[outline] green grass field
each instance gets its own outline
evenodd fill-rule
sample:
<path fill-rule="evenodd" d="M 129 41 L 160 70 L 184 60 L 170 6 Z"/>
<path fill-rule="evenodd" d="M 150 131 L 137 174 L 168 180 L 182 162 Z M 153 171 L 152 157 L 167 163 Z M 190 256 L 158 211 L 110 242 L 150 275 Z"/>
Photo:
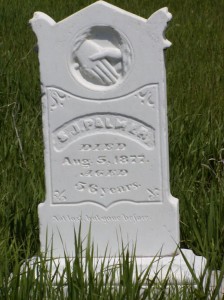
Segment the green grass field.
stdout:
<path fill-rule="evenodd" d="M 115 0 L 108 2 L 146 18 L 159 8 L 167 6 L 173 17 L 166 32 L 167 38 L 174 44 L 166 53 L 168 104 L 170 165 L 171 193 L 180 200 L 181 247 L 191 248 L 196 254 L 206 256 L 210 269 L 224 269 L 224 92 L 224 0 L 218 0 L 150 0 L 121 1 Z M 18 279 L 19 266 L 26 257 L 30 257 L 38 253 L 39 247 L 37 205 L 45 198 L 44 183 L 44 171 L 40 88 L 38 58 L 33 49 L 36 44 L 36 37 L 27 23 L 35 11 L 42 11 L 59 21 L 93 2 L 81 0 L 53 1 L 28 0 L 24 1 L 15 0 L 9 1 L 0 0 L 0 151 L 1 171 L 0 184 L 0 299 L 59 299 L 63 299 L 62 286 L 57 290 L 53 289 L 51 280 L 44 274 L 38 281 L 33 277 Z M 114 275 L 108 285 L 101 279 L 86 282 L 81 271 L 74 275 L 69 284 L 69 299 L 144 299 L 138 293 L 140 281 L 132 285 L 131 290 L 127 292 L 131 277 L 124 255 L 123 285 L 116 290 L 112 289 Z M 178 291 L 174 290 L 171 295 L 164 296 L 164 283 L 153 292 L 149 282 L 145 295 L 155 299 L 181 299 Z M 182 299 L 207 299 L 206 293 L 199 289 L 183 291 Z M 10 272 L 14 273 L 14 280 L 10 279 Z M 32 297 L 29 293 L 33 289 Z"/>

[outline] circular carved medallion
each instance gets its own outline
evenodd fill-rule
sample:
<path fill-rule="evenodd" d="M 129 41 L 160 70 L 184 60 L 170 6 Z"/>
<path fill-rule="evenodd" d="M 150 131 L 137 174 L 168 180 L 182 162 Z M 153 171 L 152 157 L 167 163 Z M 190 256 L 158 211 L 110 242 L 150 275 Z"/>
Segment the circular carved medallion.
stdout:
<path fill-rule="evenodd" d="M 80 83 L 91 89 L 98 90 L 103 90 L 113 86 L 121 82 L 130 69 L 132 58 L 132 53 L 131 48 L 126 38 L 111 27 L 107 26 L 95 26 L 81 33 L 77 36 L 73 45 L 70 68 L 73 75 Z"/>

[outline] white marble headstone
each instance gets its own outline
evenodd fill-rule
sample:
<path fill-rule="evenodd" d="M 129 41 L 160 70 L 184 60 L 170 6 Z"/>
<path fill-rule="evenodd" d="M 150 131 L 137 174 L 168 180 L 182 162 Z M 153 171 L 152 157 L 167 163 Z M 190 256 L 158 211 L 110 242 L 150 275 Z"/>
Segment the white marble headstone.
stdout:
<path fill-rule="evenodd" d="M 64 251 L 70 256 L 74 256 L 74 230 L 77 231 L 81 221 L 83 237 L 87 234 L 90 226 L 94 243 L 98 246 L 98 256 L 104 255 L 107 244 L 110 255 L 118 255 L 118 241 L 122 237 L 124 245 L 137 243 L 136 256 L 141 257 L 149 257 L 157 254 L 172 255 L 179 242 L 179 223 L 178 200 L 170 194 L 167 117 L 166 78 L 164 59 L 164 49 L 172 44 L 164 38 L 163 33 L 171 16 L 166 8 L 160 9 L 147 20 L 99 0 L 94 4 L 57 23 L 44 13 L 37 12 L 30 22 L 38 40 L 42 95 L 44 143 L 45 152 L 46 201 L 39 205 L 40 236 L 41 248 L 50 252 L 53 240 L 53 256 L 64 256 Z"/>

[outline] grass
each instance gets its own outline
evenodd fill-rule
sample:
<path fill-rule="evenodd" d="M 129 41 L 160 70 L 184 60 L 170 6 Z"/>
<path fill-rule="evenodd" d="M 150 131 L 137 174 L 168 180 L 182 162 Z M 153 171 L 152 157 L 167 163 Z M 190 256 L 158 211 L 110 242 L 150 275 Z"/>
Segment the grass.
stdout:
<path fill-rule="evenodd" d="M 139 270 L 136 262 L 135 249 L 131 250 L 123 246 L 118 259 L 110 258 L 105 250 L 105 257 L 99 260 L 93 257 L 94 250 L 94 246 L 91 241 L 89 234 L 87 245 L 84 249 L 80 225 L 79 231 L 75 236 L 75 258 L 72 260 L 65 256 L 64 260 L 58 261 L 44 256 L 40 252 L 36 258 L 26 260 L 21 263 L 16 263 L 9 277 L 0 278 L 0 295 L 1 299 L 61 299 L 131 299 L 141 300 L 148 299 L 153 299 L 157 300 L 162 299 L 209 299 L 217 299 L 219 291 L 220 281 L 224 273 L 224 267 L 220 275 L 217 276 L 217 289 L 210 290 L 209 286 L 211 273 L 206 265 L 205 271 L 198 279 L 189 265 L 189 268 L 192 274 L 192 284 L 186 282 L 180 286 L 174 281 L 170 284 L 172 276 L 168 267 L 164 280 L 159 279 L 158 273 L 151 273 L 151 264 L 143 271 Z M 62 268 L 60 264 L 64 264 Z"/>
<path fill-rule="evenodd" d="M 180 199 L 181 246 L 192 249 L 196 254 L 206 256 L 210 269 L 222 269 L 224 264 L 224 146 L 223 138 L 224 126 L 224 62 L 223 58 L 224 42 L 223 36 L 224 26 L 224 0 L 185 0 L 181 1 L 149 0 L 115 1 L 109 2 L 146 18 L 159 8 L 168 6 L 174 17 L 167 30 L 166 36 L 174 44 L 166 53 L 168 102 L 170 162 L 170 177 L 172 194 Z M 30 275 L 28 280 L 18 275 L 19 267 L 25 259 L 37 254 L 39 248 L 37 206 L 44 198 L 44 174 L 39 73 L 37 56 L 33 49 L 36 43 L 35 36 L 27 24 L 34 11 L 43 11 L 58 21 L 93 2 L 89 1 L 28 0 L 24 2 L 17 0 L 10 2 L 0 0 L 0 131 L 0 159 L 1 163 L 0 190 L 0 299 L 57 299 L 62 299 L 63 286 L 52 288 L 51 279 L 45 279 L 46 271 L 37 279 Z M 83 275 L 81 270 L 79 276 L 74 268 L 70 273 L 67 267 L 67 276 L 71 276 L 71 288 L 68 294 L 73 293 L 73 299 L 86 299 L 75 292 L 77 288 L 89 299 L 94 299 L 102 293 L 102 299 L 142 299 L 134 293 L 127 294 L 127 282 L 113 289 L 113 271 L 105 288 L 105 281 L 97 273 L 92 274 L 92 285 L 79 277 Z M 181 299 L 177 288 L 170 295 L 164 295 L 164 286 L 153 288 L 158 295 L 149 299 Z M 206 299 L 204 294 L 198 289 L 190 291 L 188 287 L 183 293 L 183 299 Z M 152 292 L 152 287 L 148 281 L 145 295 Z M 122 260 L 127 269 L 131 266 Z M 134 282 L 130 289 L 135 289 Z M 9 275 L 13 273 L 13 281 Z"/>

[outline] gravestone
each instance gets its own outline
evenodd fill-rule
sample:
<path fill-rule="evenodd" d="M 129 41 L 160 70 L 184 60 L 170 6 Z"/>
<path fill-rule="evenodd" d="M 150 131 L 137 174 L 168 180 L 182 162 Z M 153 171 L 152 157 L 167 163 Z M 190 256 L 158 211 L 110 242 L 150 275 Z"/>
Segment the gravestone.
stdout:
<path fill-rule="evenodd" d="M 168 283 L 181 285 L 187 283 L 197 285 L 195 281 L 204 271 L 206 266 L 206 258 L 196 255 L 190 250 L 182 249 L 180 254 L 176 251 L 179 244 L 179 221 L 178 200 L 170 194 L 168 141 L 166 79 L 164 52 L 171 44 L 163 35 L 171 15 L 166 8 L 158 10 L 148 20 L 122 10 L 103 1 L 99 1 L 58 23 L 42 12 L 36 12 L 30 22 L 38 40 L 41 81 L 45 168 L 46 200 L 38 206 L 41 249 L 48 257 L 53 257 L 53 266 L 49 260 L 45 263 L 55 285 L 58 281 L 57 272 L 64 282 L 65 255 L 72 259 L 75 255 L 75 236 L 81 225 L 83 239 L 88 235 L 90 228 L 93 240 L 97 246 L 96 267 L 101 267 L 98 263 L 100 257 L 104 257 L 106 248 L 109 262 L 111 256 L 116 257 L 121 249 L 120 245 L 136 246 L 136 263 L 142 272 L 150 266 L 149 279 L 155 280 L 155 273 L 159 280 L 166 280 L 169 271 Z M 34 267 L 37 278 L 42 260 L 38 257 L 34 257 L 22 266 L 23 273 Z M 215 273 L 211 277 L 210 289 L 213 290 L 218 279 Z M 218 294 L 223 295 L 224 281 Z"/>
<path fill-rule="evenodd" d="M 136 257 L 169 256 L 173 255 L 179 242 L 179 223 L 178 200 L 170 194 L 168 142 L 167 115 L 166 76 L 164 58 L 164 50 L 172 44 L 165 38 L 163 33 L 171 16 L 166 8 L 158 10 L 148 20 L 127 12 L 102 1 L 98 1 L 88 7 L 57 23 L 44 13 L 37 12 L 30 22 L 38 40 L 42 98 L 46 191 L 46 201 L 39 205 L 40 239 L 42 251 L 47 251 L 50 256 L 53 248 L 53 257 L 74 256 L 74 231 L 78 231 L 81 222 L 83 238 L 87 235 L 91 224 L 92 239 L 98 248 L 98 256 L 104 256 L 107 245 L 110 255 L 117 256 L 120 242 L 131 245 L 137 244 Z"/>

